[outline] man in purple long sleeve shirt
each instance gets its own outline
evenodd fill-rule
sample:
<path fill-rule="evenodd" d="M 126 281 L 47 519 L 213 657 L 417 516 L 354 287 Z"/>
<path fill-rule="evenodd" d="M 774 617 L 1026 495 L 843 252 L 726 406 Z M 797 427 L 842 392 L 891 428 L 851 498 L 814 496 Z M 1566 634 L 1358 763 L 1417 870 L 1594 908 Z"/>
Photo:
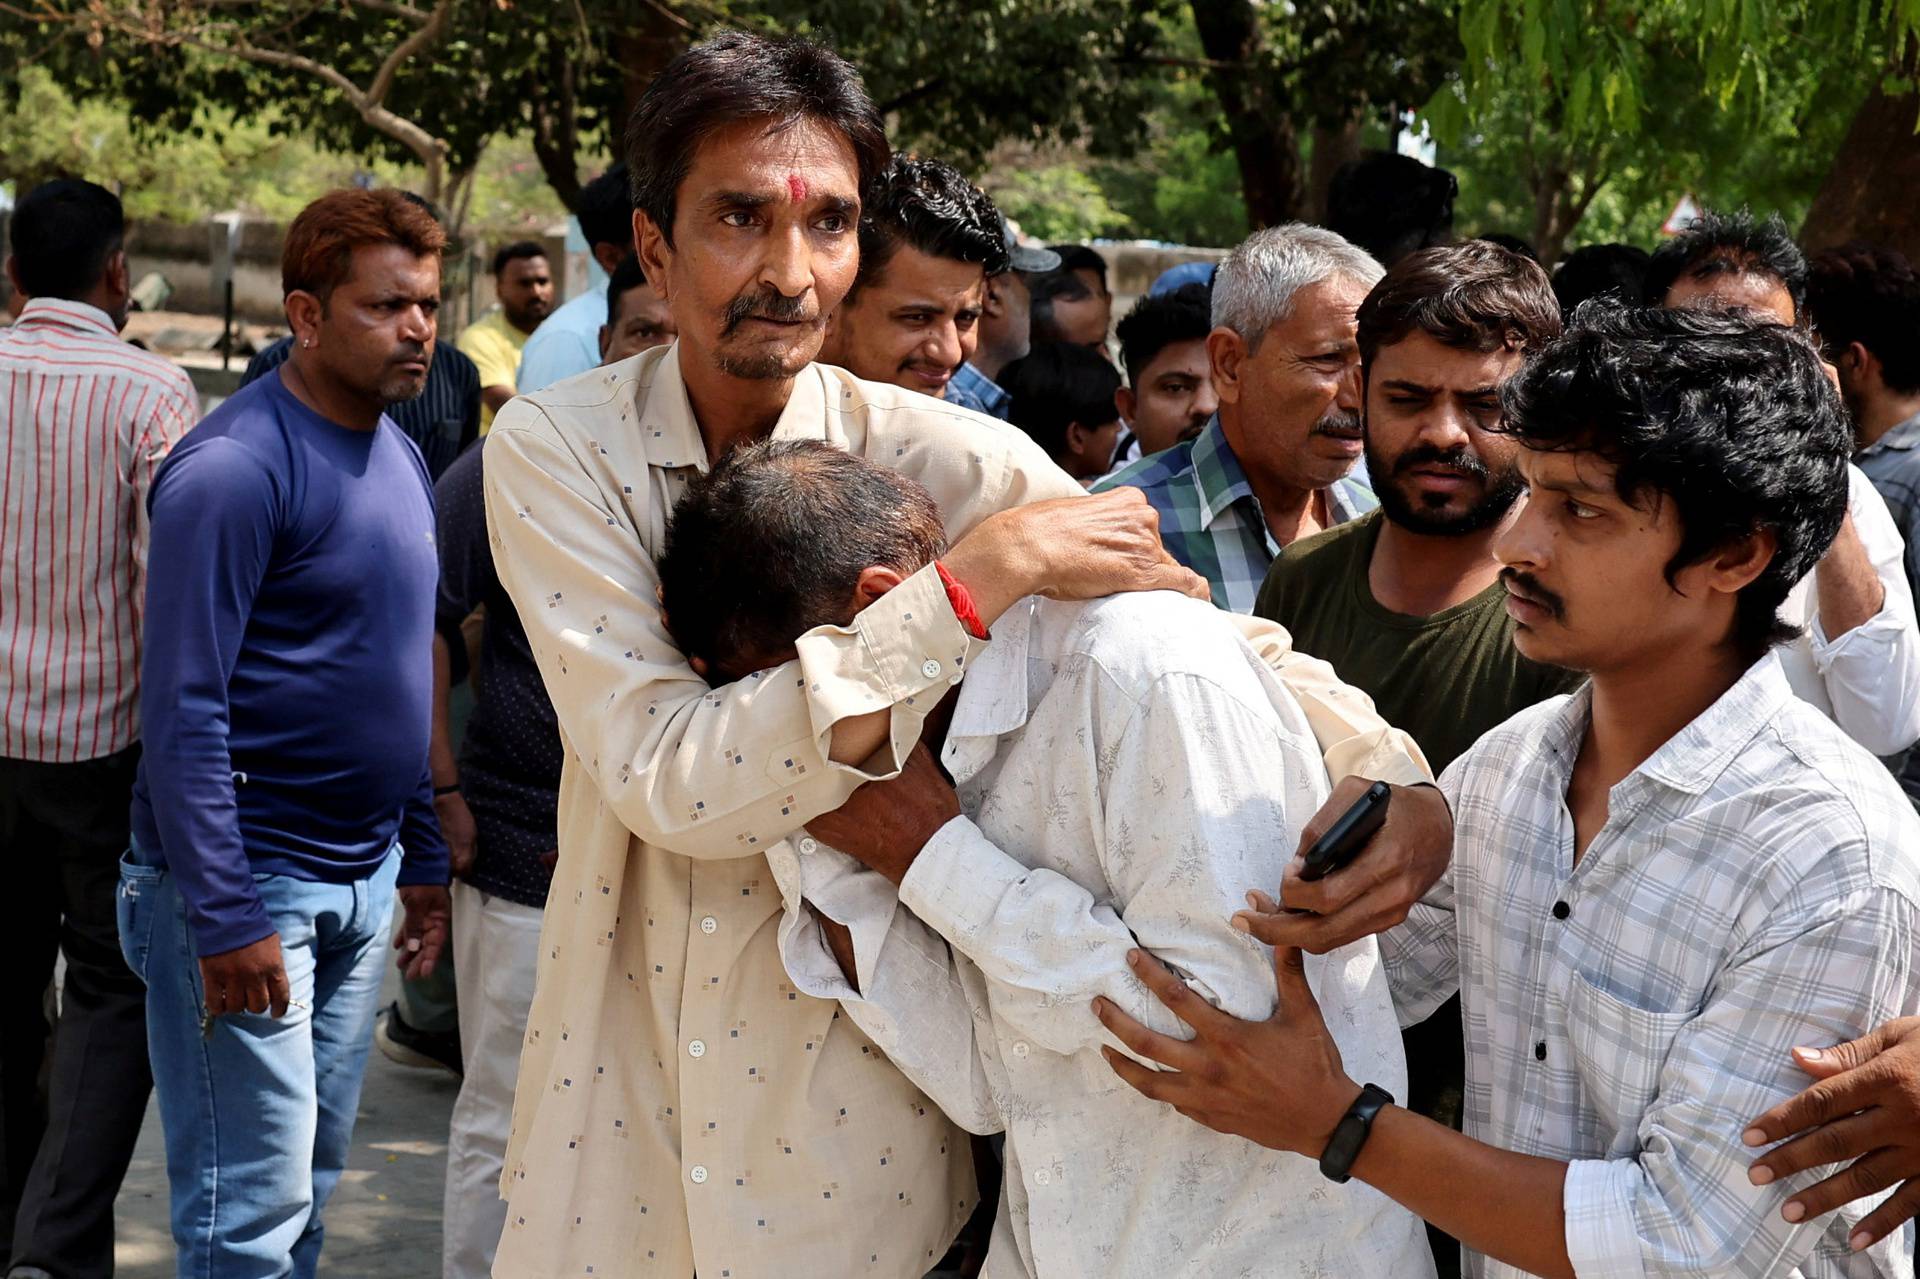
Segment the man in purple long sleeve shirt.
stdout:
<path fill-rule="evenodd" d="M 244 388 L 184 439 L 155 478 L 142 706 L 147 744 L 133 798 L 133 846 L 122 872 L 119 924 L 128 961 L 148 985 L 149 1048 L 167 1141 L 173 1232 L 182 1272 L 213 1278 L 314 1272 L 322 1240 L 321 1209 L 343 1171 L 377 1003 L 381 960 L 396 892 L 406 916 L 399 943 L 409 976 L 432 970 L 447 935 L 447 852 L 434 816 L 428 761 L 436 558 L 432 488 L 419 452 L 383 411 L 421 391 L 433 353 L 443 233 L 427 212 L 394 191 L 337 191 L 311 204 L 289 228 L 282 274 L 296 350 L 279 373 Z"/>

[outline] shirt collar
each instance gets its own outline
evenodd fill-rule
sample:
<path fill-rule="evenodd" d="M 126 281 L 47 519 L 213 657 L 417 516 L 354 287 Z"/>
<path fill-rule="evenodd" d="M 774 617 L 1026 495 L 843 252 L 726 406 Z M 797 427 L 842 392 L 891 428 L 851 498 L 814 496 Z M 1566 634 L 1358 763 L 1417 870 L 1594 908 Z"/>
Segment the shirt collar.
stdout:
<path fill-rule="evenodd" d="M 1199 502 L 1201 528 L 1208 528 L 1221 512 L 1243 499 L 1251 501 L 1258 517 L 1258 502 L 1242 467 L 1232 449 L 1216 414 L 1192 444 L 1189 454 L 1192 480 Z M 1260 516 L 1260 522 L 1264 528 L 1264 517 Z"/>
<path fill-rule="evenodd" d="M 1030 716 L 1028 668 L 1037 599 L 1029 596 L 1008 609 L 993 625 L 991 639 L 973 660 L 959 693 L 941 759 L 958 785 L 976 775 L 994 755 L 998 739 L 1023 727 Z"/>
<path fill-rule="evenodd" d="M 663 469 L 693 468 L 707 470 L 706 446 L 694 416 L 679 361 L 680 347 L 677 340 L 656 357 L 646 352 L 612 376 L 632 375 L 638 384 L 634 393 L 640 408 L 642 440 L 649 465 Z M 795 377 L 790 397 L 773 430 L 773 439 L 825 439 L 827 435 L 825 384 L 815 365 L 810 365 Z"/>
<path fill-rule="evenodd" d="M 119 329 L 107 313 L 89 304 L 73 300 L 54 298 L 35 298 L 28 301 L 18 315 L 16 325 L 42 324 L 55 325 L 77 330 L 95 330 L 109 337 L 119 338 Z"/>
<path fill-rule="evenodd" d="M 1642 779 L 1691 795 L 1704 794 L 1793 694 L 1777 653 L 1770 652 L 1745 670 L 1741 678 L 1707 709 L 1661 745 L 1614 788 L 1616 793 Z M 1572 695 L 1540 736 L 1543 747 L 1557 755 L 1564 771 L 1569 774 L 1591 718 L 1592 685 L 1588 682 Z"/>
<path fill-rule="evenodd" d="M 1634 771 L 1670 788 L 1697 796 L 1707 790 L 1793 694 L 1777 654 L 1771 651 L 1747 669 L 1736 683 L 1707 709 L 1667 741 Z"/>
<path fill-rule="evenodd" d="M 963 364 L 956 373 L 954 379 L 990 410 L 1011 397 L 1007 391 L 969 362 Z"/>
<path fill-rule="evenodd" d="M 1920 446 L 1920 413 L 1916 413 L 1892 428 L 1879 439 L 1859 452 L 1858 457 L 1868 457 L 1887 449 L 1906 451 Z"/>

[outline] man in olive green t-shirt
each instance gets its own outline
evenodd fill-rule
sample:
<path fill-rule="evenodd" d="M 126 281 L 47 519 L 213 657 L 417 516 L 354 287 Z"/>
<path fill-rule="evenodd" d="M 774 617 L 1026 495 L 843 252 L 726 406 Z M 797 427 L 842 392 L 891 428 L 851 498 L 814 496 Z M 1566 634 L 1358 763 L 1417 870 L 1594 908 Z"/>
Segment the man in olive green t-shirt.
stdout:
<path fill-rule="evenodd" d="M 1253 612 L 1287 626 L 1297 647 L 1330 662 L 1342 679 L 1370 694 L 1383 718 L 1412 735 L 1438 773 L 1480 736 L 1527 706 L 1576 687 L 1584 676 L 1530 662 L 1514 649 L 1494 544 L 1511 523 L 1521 491 L 1514 440 L 1488 431 L 1500 418 L 1499 386 L 1561 329 L 1559 310 L 1543 270 L 1527 259 L 1482 241 L 1426 250 L 1402 260 L 1375 285 L 1358 311 L 1367 467 L 1380 509 L 1294 544 L 1273 563 Z M 1404 1034 L 1409 1073 L 1409 1108 L 1457 1127 L 1465 1072 L 1458 998 Z M 1441 1276 L 1459 1275 L 1458 1245 L 1429 1228 Z"/>

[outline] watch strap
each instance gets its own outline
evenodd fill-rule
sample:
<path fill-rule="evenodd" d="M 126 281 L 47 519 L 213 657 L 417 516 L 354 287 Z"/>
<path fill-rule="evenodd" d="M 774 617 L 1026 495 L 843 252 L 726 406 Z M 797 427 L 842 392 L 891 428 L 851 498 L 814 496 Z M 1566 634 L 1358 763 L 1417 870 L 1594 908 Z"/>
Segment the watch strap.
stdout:
<path fill-rule="evenodd" d="M 1390 1092 L 1368 1082 L 1337 1125 L 1319 1161 L 1321 1173 L 1334 1183 L 1345 1183 L 1350 1179 L 1352 1166 L 1368 1138 L 1374 1120 L 1380 1110 L 1395 1101 Z"/>

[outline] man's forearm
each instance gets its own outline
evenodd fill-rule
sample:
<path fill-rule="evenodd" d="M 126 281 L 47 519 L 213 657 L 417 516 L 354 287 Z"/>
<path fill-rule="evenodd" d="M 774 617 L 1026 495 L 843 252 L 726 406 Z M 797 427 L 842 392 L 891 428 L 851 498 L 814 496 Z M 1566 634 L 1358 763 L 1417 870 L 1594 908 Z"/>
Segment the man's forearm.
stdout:
<path fill-rule="evenodd" d="M 1567 1165 L 1562 1162 L 1500 1150 L 1395 1105 L 1381 1111 L 1351 1173 L 1475 1250 L 1547 1279 L 1575 1279 L 1567 1248 L 1563 1197 Z"/>
<path fill-rule="evenodd" d="M 429 759 L 433 785 L 436 789 L 457 784 L 459 779 L 449 722 L 450 680 L 451 660 L 447 642 L 437 631 L 433 638 L 433 671 L 432 714 Z"/>
<path fill-rule="evenodd" d="M 1815 585 L 1821 628 L 1829 641 L 1838 639 L 1871 619 L 1880 612 L 1885 600 L 1885 591 L 1852 518 L 1848 516 L 1830 548 L 1815 569 Z"/>

